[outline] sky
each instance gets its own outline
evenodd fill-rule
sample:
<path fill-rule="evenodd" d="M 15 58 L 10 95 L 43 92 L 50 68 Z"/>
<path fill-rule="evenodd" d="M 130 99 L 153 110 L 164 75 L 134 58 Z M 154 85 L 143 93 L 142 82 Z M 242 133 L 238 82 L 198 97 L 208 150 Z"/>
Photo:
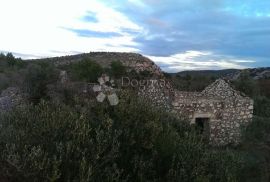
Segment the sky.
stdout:
<path fill-rule="evenodd" d="M 233 68 L 240 69 L 251 67 L 263 67 L 270 66 L 270 0 L 163 0 L 0 0 L 0 52 L 11 52 L 16 56 L 26 59 L 68 55 L 98 51 L 132 52 L 139 53 L 149 58 L 161 67 L 164 72 L 176 72 L 186 70 L 213 70 Z"/>

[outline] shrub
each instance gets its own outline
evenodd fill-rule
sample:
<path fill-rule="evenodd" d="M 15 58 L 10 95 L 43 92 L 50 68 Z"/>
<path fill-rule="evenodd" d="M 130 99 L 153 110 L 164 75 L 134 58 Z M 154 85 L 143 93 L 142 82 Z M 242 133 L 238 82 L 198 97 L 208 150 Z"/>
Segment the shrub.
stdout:
<path fill-rule="evenodd" d="M 7 88 L 9 86 L 10 82 L 9 78 L 7 77 L 8 76 L 2 73 L 0 73 L 0 94 L 2 90 Z"/>
<path fill-rule="evenodd" d="M 21 58 L 15 58 L 12 53 L 7 53 L 6 55 L 2 53 L 0 53 L 0 69 L 1 67 L 4 68 L 2 67 L 9 68 L 15 68 L 19 69 L 25 67 L 25 66 L 27 63 L 22 61 Z M 0 70 L 1 72 L 1 68 Z"/>
<path fill-rule="evenodd" d="M 236 79 L 233 83 L 236 88 L 236 90 L 238 90 L 242 92 L 251 97 L 254 97 L 258 95 L 259 94 L 258 85 L 255 80 L 252 79 L 247 71 L 243 71 L 237 81 Z"/>
<path fill-rule="evenodd" d="M 81 81 L 93 82 L 97 82 L 98 77 L 100 77 L 101 76 L 103 72 L 103 68 L 97 63 L 87 58 L 85 58 L 81 61 L 76 63 L 74 63 L 71 65 L 72 73 L 76 79 L 83 80 Z"/>
<path fill-rule="evenodd" d="M 113 180 L 117 181 L 118 175 L 122 174 L 117 168 L 113 160 L 117 157 L 118 145 L 116 138 L 119 134 L 112 130 L 109 124 L 110 122 L 109 118 L 102 120 L 99 126 L 95 127 L 91 121 L 90 121 L 81 114 L 74 112 L 72 109 L 65 106 L 48 104 L 42 102 L 36 106 L 31 106 L 14 112 L 4 118 L 0 118 L 3 123 L 1 127 L 1 159 L 8 161 L 10 165 L 16 167 L 17 171 L 22 173 L 26 181 L 109 181 Z M 14 132 L 17 136 L 12 136 Z"/>
<path fill-rule="evenodd" d="M 249 180 L 250 181 L 269 181 L 270 177 L 268 172 L 266 172 L 270 170 L 269 160 L 270 158 L 270 143 L 269 145 L 270 137 L 270 118 L 258 117 L 254 117 L 252 123 L 248 126 L 244 132 L 243 138 L 243 142 L 241 146 L 241 148 L 246 154 L 246 155 L 245 159 L 246 163 L 243 174 L 243 181 Z"/>
<path fill-rule="evenodd" d="M 258 116 L 265 117 L 270 117 L 270 99 L 264 96 L 257 96 L 256 98 L 255 96 L 254 103 L 254 114 Z"/>
<path fill-rule="evenodd" d="M 40 62 L 36 63 L 30 64 L 26 71 L 25 75 L 24 86 L 26 91 L 29 95 L 29 97 L 30 101 L 36 104 L 37 103 L 43 98 L 44 99 L 48 99 L 47 92 L 47 85 L 56 81 L 57 79 L 57 73 L 56 68 L 52 64 L 45 62 Z"/>
<path fill-rule="evenodd" d="M 184 76 L 177 75 L 172 77 L 172 83 L 176 89 L 180 90 L 189 91 L 201 91 L 203 90 L 215 80 L 215 77 L 208 76 L 192 75 L 187 74 Z"/>
<path fill-rule="evenodd" d="M 22 175 L 26 181 L 234 181 L 238 179 L 238 168 L 241 169 L 238 158 L 234 157 L 234 154 L 210 150 L 185 122 L 181 122 L 171 114 L 152 108 L 146 103 L 136 99 L 130 94 L 124 92 L 120 95 L 121 101 L 118 106 L 112 107 L 105 103 L 98 103 L 88 106 L 82 111 L 78 111 L 70 107 L 63 105 L 42 102 L 35 106 L 27 106 L 4 116 L 0 117 L 0 159 L 7 162 L 17 169 L 15 176 Z M 4 172 L 8 174 L 9 170 Z"/>
<path fill-rule="evenodd" d="M 126 74 L 126 67 L 119 61 L 114 61 L 112 62 L 111 63 L 111 71 L 110 69 L 112 76 L 113 76 L 117 78 L 118 78 Z"/>

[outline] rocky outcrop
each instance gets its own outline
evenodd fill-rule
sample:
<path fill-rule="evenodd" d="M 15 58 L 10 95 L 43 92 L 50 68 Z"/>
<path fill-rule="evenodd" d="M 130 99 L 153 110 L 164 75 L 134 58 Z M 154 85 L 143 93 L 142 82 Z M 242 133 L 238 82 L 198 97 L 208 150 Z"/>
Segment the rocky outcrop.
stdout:
<path fill-rule="evenodd" d="M 224 78 L 230 80 L 236 80 L 240 78 L 243 73 L 247 75 L 251 78 L 255 80 L 265 79 L 269 79 L 270 77 L 270 67 L 265 67 L 261 68 L 253 68 L 241 70 L 238 70 L 232 73 L 225 75 Z"/>
<path fill-rule="evenodd" d="M 0 113 L 4 112 L 9 111 L 13 108 L 17 106 L 22 105 L 24 102 L 24 98 L 22 92 L 16 87 L 10 87 L 4 90 L 3 90 L 0 96 Z"/>
<path fill-rule="evenodd" d="M 90 52 L 90 53 L 67 56 L 59 57 L 52 58 L 42 59 L 42 61 L 48 61 L 53 63 L 58 66 L 63 65 L 65 65 L 80 61 L 85 58 L 89 58 L 91 60 L 96 62 L 102 66 L 103 67 L 110 67 L 111 62 L 115 61 L 119 61 L 130 70 L 134 70 L 138 72 L 147 71 L 150 73 L 157 75 L 163 75 L 162 71 L 161 70 L 154 62 L 147 58 L 139 54 L 133 53 L 128 53 L 108 52 Z M 40 61 L 38 60 L 28 60 L 31 61 Z"/>
<path fill-rule="evenodd" d="M 67 72 L 65 70 L 61 70 L 59 76 L 59 78 L 60 84 L 64 84 L 63 85 L 68 83 L 68 81 L 69 81 Z"/>

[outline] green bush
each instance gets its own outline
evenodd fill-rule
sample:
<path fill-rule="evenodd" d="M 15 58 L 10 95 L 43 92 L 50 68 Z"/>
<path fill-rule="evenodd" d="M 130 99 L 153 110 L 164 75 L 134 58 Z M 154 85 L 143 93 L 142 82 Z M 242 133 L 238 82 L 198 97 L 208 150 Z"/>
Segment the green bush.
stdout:
<path fill-rule="evenodd" d="M 10 84 L 10 80 L 7 76 L 6 74 L 0 73 L 0 94 L 2 90 L 7 88 Z"/>
<path fill-rule="evenodd" d="M 37 62 L 39 63 L 34 63 L 30 64 L 26 70 L 24 84 L 25 90 L 29 95 L 29 97 L 30 101 L 36 104 L 37 103 L 42 99 L 48 99 L 47 90 L 47 85 L 56 81 L 58 77 L 56 69 L 54 65 L 46 62 Z"/>
<path fill-rule="evenodd" d="M 209 85 L 215 81 L 216 77 L 210 76 L 202 76 L 192 75 L 186 74 L 188 75 L 182 76 L 177 75 L 172 77 L 172 83 L 176 89 L 184 91 L 201 91 L 203 90 Z"/>
<path fill-rule="evenodd" d="M 92 122 L 88 120 L 81 114 L 75 112 L 70 108 L 64 106 L 48 104 L 43 102 L 36 106 L 31 106 L 17 111 L 6 117 L 1 119 L 2 126 L 1 127 L 1 159 L 8 161 L 10 165 L 16 167 L 18 173 L 21 173 L 27 181 L 100 181 L 108 179 L 107 181 L 116 180 L 121 171 L 117 170 L 116 165 L 112 161 L 117 157 L 118 145 L 116 138 L 118 134 L 110 128 L 110 119 L 104 119 L 102 123 L 98 126 L 94 126 Z"/>
<path fill-rule="evenodd" d="M 259 89 L 258 85 L 256 81 L 252 79 L 247 71 L 245 71 L 241 73 L 239 78 L 233 82 L 233 83 L 237 90 L 241 91 L 242 92 L 251 97 L 255 97 L 255 96 L 259 95 Z"/>
<path fill-rule="evenodd" d="M 82 61 L 75 63 L 74 62 L 71 66 L 72 71 L 71 71 L 73 76 L 74 74 L 75 79 L 78 79 L 83 81 L 92 82 L 97 82 L 98 76 L 99 78 L 102 74 L 104 70 L 103 69 L 99 64 L 87 58 L 84 58 Z"/>
<path fill-rule="evenodd" d="M 6 55 L 2 53 L 0 53 L 0 71 L 3 72 L 3 70 L 1 69 L 7 68 L 5 69 L 9 68 L 8 69 L 12 68 L 19 69 L 25 67 L 27 63 L 22 61 L 21 58 L 15 58 L 12 53 L 7 53 Z"/>
<path fill-rule="evenodd" d="M 111 69 L 110 72 L 111 70 L 111 75 L 117 78 L 118 78 L 126 74 L 126 67 L 119 61 L 112 61 L 110 67 L 111 65 Z"/>
<path fill-rule="evenodd" d="M 270 117 L 270 99 L 264 96 L 258 96 L 254 98 L 254 113 L 256 116 L 265 117 Z"/>
<path fill-rule="evenodd" d="M 244 169 L 243 174 L 243 181 L 269 181 L 270 179 L 269 173 L 270 167 L 269 161 L 270 157 L 270 118 L 258 117 L 255 116 L 253 119 L 253 122 L 249 124 L 249 125 L 246 129 L 243 134 L 243 141 L 240 149 L 244 152 L 246 153 L 245 158 L 246 163 Z"/>
<path fill-rule="evenodd" d="M 239 175 L 237 169 L 241 169 L 240 160 L 233 152 L 210 150 L 189 126 L 186 122 L 180 121 L 172 115 L 152 108 L 145 103 L 136 99 L 131 95 L 124 92 L 119 95 L 121 101 L 118 106 L 112 107 L 105 103 L 98 103 L 86 107 L 83 112 L 64 105 L 40 102 L 40 104 L 19 109 L 9 114 L 0 117 L 0 160 L 8 163 L 10 167 L 15 168 L 14 176 L 19 176 L 26 181 L 236 181 Z M 7 176 L 10 172 L 8 167 L 3 174 Z"/>

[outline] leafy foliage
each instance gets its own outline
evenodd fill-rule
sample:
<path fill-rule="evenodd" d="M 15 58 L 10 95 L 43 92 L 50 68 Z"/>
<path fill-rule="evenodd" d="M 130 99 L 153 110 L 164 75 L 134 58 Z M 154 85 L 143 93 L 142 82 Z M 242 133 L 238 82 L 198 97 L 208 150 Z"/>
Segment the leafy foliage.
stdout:
<path fill-rule="evenodd" d="M 243 180 L 248 181 L 269 181 L 270 177 L 268 172 L 270 168 L 269 162 L 270 156 L 270 143 L 269 145 L 270 137 L 270 118 L 260 117 L 255 116 L 252 123 L 247 127 L 244 133 L 244 137 L 243 142 L 239 149 L 245 152 L 246 153 L 246 157 L 245 158 L 246 164 L 243 173 Z"/>
<path fill-rule="evenodd" d="M 98 78 L 99 77 L 100 77 L 103 72 L 103 68 L 97 63 L 88 59 L 89 58 L 85 58 L 81 61 L 76 63 L 73 63 L 71 66 L 72 71 L 71 71 L 75 78 L 83 81 L 92 82 L 96 82 Z"/>
<path fill-rule="evenodd" d="M 5 71 L 2 69 L 6 68 L 4 69 L 8 68 L 8 69 L 12 68 L 16 68 L 16 69 L 24 67 L 27 64 L 24 62 L 19 58 L 15 58 L 12 53 L 7 53 L 6 55 L 2 53 L 0 53 L 0 72 L 1 72 Z"/>
<path fill-rule="evenodd" d="M 11 54 L 13 53 L 7 53 L 6 55 L 2 53 L 0 53 L 0 91 L 10 86 L 15 86 L 21 85 L 23 79 L 22 76 L 22 70 L 26 67 L 27 63 L 22 61 L 20 58 L 16 58 Z"/>
<path fill-rule="evenodd" d="M 242 92 L 251 97 L 254 97 L 259 94 L 259 89 L 258 91 L 257 83 L 249 76 L 248 72 L 244 72 L 246 71 L 242 72 L 239 79 L 235 81 L 234 80 L 234 84 L 236 88 L 236 89 Z"/>
<path fill-rule="evenodd" d="M 172 82 L 175 88 L 182 91 L 202 91 L 202 90 L 213 82 L 215 81 L 216 77 L 212 76 L 192 76 L 188 74 L 184 76 L 175 75 L 177 76 L 172 76 Z"/>
<path fill-rule="evenodd" d="M 26 181 L 235 181 L 239 178 L 238 172 L 241 168 L 241 158 L 232 151 L 220 151 L 210 150 L 187 123 L 181 122 L 172 115 L 152 108 L 142 101 L 133 98 L 130 94 L 124 92 L 120 95 L 122 102 L 114 108 L 105 103 L 88 106 L 84 111 L 78 111 L 68 106 L 42 102 L 35 106 L 28 106 L 1 117 L 0 136 L 0 159 L 7 162 L 9 166 L 16 170 L 12 176 L 19 176 Z M 7 167 L 3 174 L 7 176 L 11 173 Z"/>
<path fill-rule="evenodd" d="M 27 69 L 25 75 L 24 86 L 26 91 L 29 95 L 29 97 L 30 101 L 36 104 L 37 103 L 43 98 L 44 99 L 48 98 L 47 95 L 47 85 L 56 81 L 57 77 L 57 71 L 55 67 L 51 63 L 43 62 L 37 62 L 39 63 L 31 64 Z"/>
<path fill-rule="evenodd" d="M 266 117 L 270 118 L 270 99 L 264 96 L 257 96 L 254 100 L 254 114 L 258 116 L 265 117 Z"/>
<path fill-rule="evenodd" d="M 119 61 L 112 61 L 110 67 L 111 65 L 111 69 L 110 71 L 112 76 L 117 77 L 115 78 L 120 78 L 122 76 L 126 74 L 126 67 Z"/>

